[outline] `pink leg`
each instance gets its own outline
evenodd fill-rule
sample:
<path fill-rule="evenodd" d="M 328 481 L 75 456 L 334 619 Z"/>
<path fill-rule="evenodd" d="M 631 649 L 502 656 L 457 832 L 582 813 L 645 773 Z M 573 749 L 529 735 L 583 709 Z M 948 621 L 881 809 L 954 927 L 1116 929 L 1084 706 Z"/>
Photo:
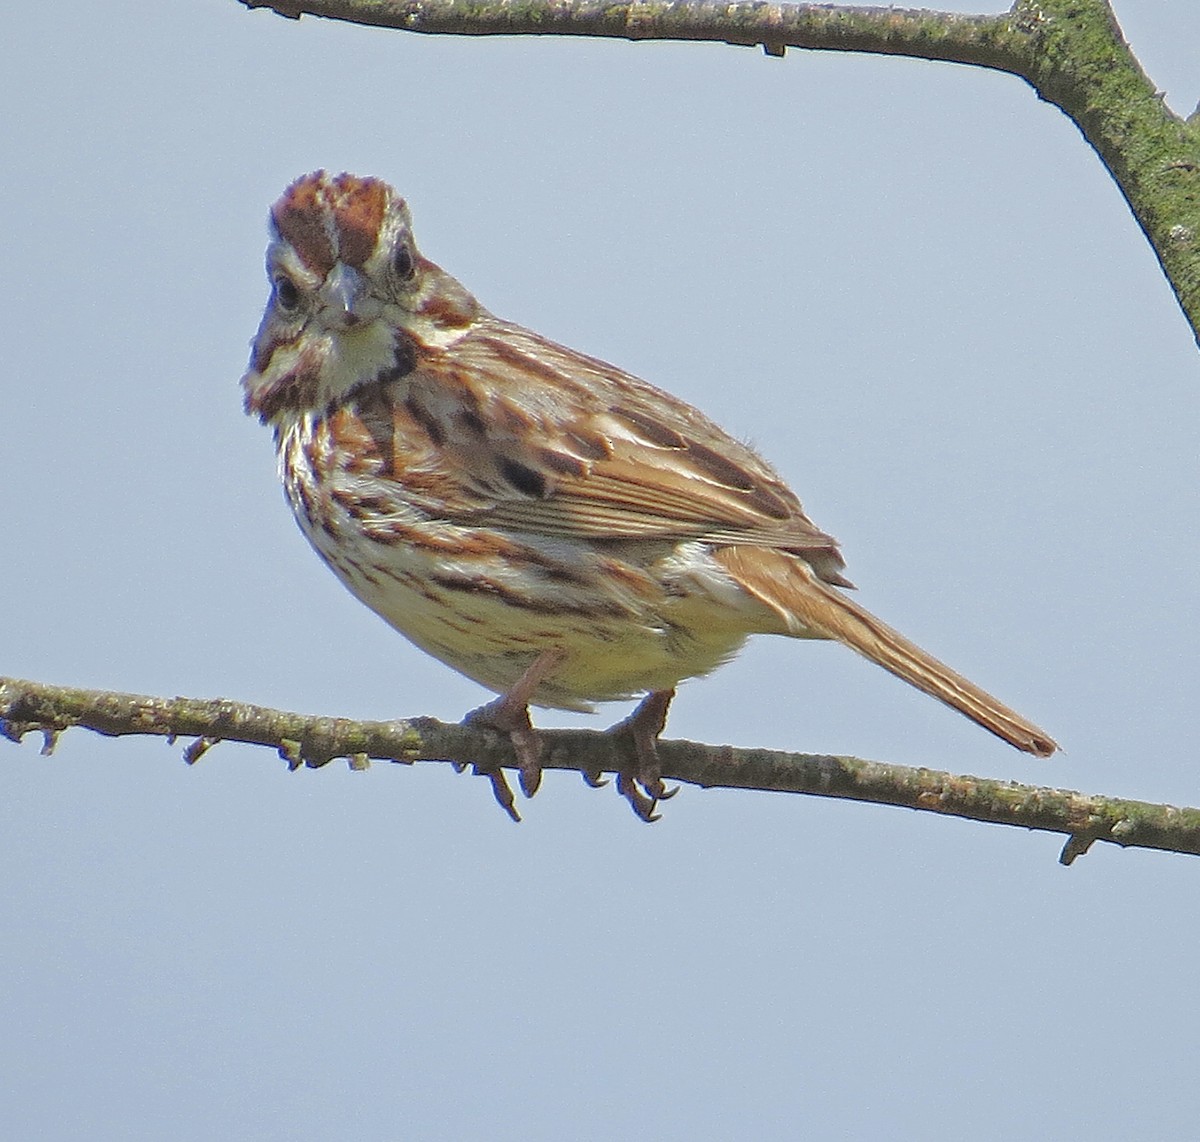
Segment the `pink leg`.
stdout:
<path fill-rule="evenodd" d="M 618 774 L 617 789 L 628 800 L 636 815 L 643 820 L 649 822 L 659 819 L 655 812 L 656 802 L 673 797 L 677 789 L 667 789 L 662 782 L 656 742 L 665 726 L 668 709 L 675 693 L 674 689 L 650 692 L 629 717 L 607 731 L 614 734 L 629 734 L 632 739 L 636 763 L 631 769 L 624 769 Z"/>
<path fill-rule="evenodd" d="M 517 757 L 520 785 L 525 797 L 532 797 L 539 787 L 541 778 L 541 742 L 532 726 L 528 707 L 530 699 L 549 673 L 562 661 L 563 651 L 549 650 L 540 654 L 508 691 L 498 698 L 467 714 L 462 724 L 487 728 L 508 736 Z M 485 772 L 491 780 L 496 798 L 514 820 L 519 820 L 512 794 L 502 769 L 483 770 L 476 766 L 476 772 Z"/>

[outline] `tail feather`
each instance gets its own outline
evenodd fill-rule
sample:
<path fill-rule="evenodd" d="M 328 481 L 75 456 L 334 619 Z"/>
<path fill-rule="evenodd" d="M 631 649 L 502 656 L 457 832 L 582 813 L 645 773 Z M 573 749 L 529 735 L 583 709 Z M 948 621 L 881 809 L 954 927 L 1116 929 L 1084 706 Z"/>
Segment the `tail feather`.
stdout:
<path fill-rule="evenodd" d="M 731 547 L 717 552 L 717 557 L 741 585 L 778 615 L 787 633 L 802 637 L 826 637 L 843 643 L 920 690 L 944 702 L 1015 747 L 1040 757 L 1049 757 L 1059 746 L 1041 729 L 926 652 L 847 597 L 821 581 L 802 557 L 764 548 Z"/>

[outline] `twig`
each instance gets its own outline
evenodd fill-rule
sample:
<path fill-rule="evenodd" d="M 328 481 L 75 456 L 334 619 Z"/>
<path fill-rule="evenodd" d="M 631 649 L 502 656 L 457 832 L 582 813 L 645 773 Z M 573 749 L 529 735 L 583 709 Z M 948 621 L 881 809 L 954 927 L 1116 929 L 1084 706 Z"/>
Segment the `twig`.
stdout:
<path fill-rule="evenodd" d="M 1129 49 L 1107 0 L 1019 0 L 1002 15 L 967 15 L 911 9 L 804 3 L 714 2 L 707 0 L 282 0 L 238 0 L 248 8 L 268 8 L 291 19 L 311 15 L 428 34 L 585 36 L 639 40 L 705 41 L 762 46 L 768 55 L 782 57 L 788 48 L 896 55 L 985 67 L 1019 76 L 1072 119 L 1115 179 L 1156 254 L 1198 341 L 1200 337 L 1200 121 L 1184 121 L 1169 110 Z"/>
<path fill-rule="evenodd" d="M 1200 855 L 1200 810 L 1111 798 L 845 757 L 714 746 L 684 741 L 662 741 L 659 748 L 664 778 L 704 787 L 799 793 L 883 804 L 1067 835 L 1061 859 L 1067 865 L 1096 841 Z M 273 747 L 291 768 L 320 766 L 345 756 L 353 769 L 365 768 L 368 759 L 404 762 L 443 761 L 487 774 L 517 765 L 507 740 L 489 731 L 422 717 L 385 722 L 303 715 L 228 700 L 173 699 L 54 686 L 11 678 L 0 678 L 0 734 L 18 743 L 26 733 L 39 732 L 51 738 L 76 725 L 108 736 L 141 735 L 196 739 L 186 752 L 190 762 L 219 740 Z M 545 768 L 579 771 L 589 783 L 622 768 L 628 743 L 621 736 L 582 730 L 543 730 Z"/>

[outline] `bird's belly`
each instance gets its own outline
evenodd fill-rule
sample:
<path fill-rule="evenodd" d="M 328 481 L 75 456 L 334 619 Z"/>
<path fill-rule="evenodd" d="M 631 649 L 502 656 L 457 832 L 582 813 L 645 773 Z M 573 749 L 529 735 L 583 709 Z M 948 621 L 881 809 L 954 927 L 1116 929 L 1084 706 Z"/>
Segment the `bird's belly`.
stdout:
<path fill-rule="evenodd" d="M 669 689 L 684 678 L 706 674 L 737 653 L 750 632 L 772 629 L 773 617 L 724 573 L 701 543 L 597 543 L 467 527 L 431 520 L 352 516 L 328 502 L 321 513 L 292 498 L 298 521 L 315 549 L 356 596 L 420 648 L 490 689 L 503 693 L 546 650 L 558 650 L 563 657 L 533 697 L 534 705 L 586 711 L 592 702 L 623 699 L 652 690 Z"/>

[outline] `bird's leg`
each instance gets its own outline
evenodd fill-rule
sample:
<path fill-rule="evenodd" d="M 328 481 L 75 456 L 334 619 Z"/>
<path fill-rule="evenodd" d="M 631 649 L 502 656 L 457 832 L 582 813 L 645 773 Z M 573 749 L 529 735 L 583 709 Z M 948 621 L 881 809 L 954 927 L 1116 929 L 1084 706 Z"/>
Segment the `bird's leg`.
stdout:
<path fill-rule="evenodd" d="M 563 652 L 558 650 L 543 651 L 510 688 L 498 698 L 468 713 L 462 724 L 492 729 L 508 737 L 517 757 L 520 785 L 525 797 L 532 797 L 539 787 L 542 773 L 540 761 L 541 743 L 537 733 L 532 726 L 528 708 L 530 699 L 547 676 L 564 658 Z M 491 780 L 497 800 L 515 820 L 519 820 L 505 776 L 499 766 L 486 771 L 476 765 L 477 772 L 485 772 Z"/>
<path fill-rule="evenodd" d="M 674 689 L 650 692 L 629 717 L 610 728 L 609 733 L 631 735 L 635 757 L 635 765 L 618 773 L 617 790 L 628 800 L 636 815 L 648 823 L 657 819 L 654 810 L 658 801 L 670 799 L 678 789 L 667 789 L 662 782 L 657 747 L 657 741 L 665 726 L 668 709 L 675 693 Z"/>

